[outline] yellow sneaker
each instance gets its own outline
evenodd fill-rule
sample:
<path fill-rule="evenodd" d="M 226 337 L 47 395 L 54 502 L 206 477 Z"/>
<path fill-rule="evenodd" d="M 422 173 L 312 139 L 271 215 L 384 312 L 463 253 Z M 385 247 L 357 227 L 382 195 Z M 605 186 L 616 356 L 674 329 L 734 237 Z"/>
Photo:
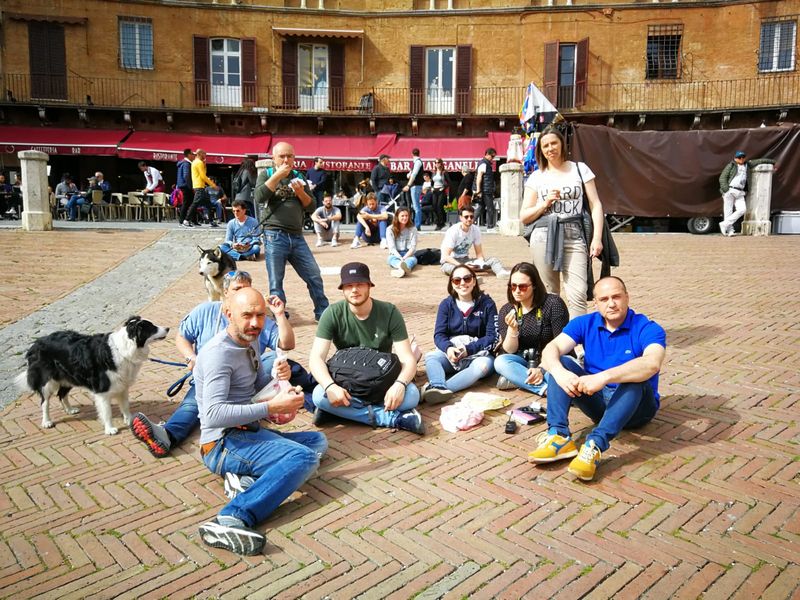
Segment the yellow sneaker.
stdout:
<path fill-rule="evenodd" d="M 528 461 L 534 463 L 548 463 L 574 457 L 579 453 L 571 437 L 564 437 L 557 434 L 551 434 L 544 432 L 537 437 L 538 448 L 528 454 Z"/>
<path fill-rule="evenodd" d="M 595 446 L 594 441 L 590 440 L 582 446 L 579 456 L 572 460 L 568 468 L 569 472 L 584 481 L 591 481 L 595 473 L 598 464 L 601 458 L 601 451 Z"/>

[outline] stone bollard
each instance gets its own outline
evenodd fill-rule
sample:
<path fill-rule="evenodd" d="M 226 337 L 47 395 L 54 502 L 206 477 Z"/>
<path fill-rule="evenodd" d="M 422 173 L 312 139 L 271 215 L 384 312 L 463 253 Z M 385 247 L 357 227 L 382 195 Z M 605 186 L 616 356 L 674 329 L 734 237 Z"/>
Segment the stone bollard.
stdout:
<path fill-rule="evenodd" d="M 23 199 L 22 228 L 27 231 L 48 231 L 53 229 L 52 215 L 51 211 L 47 180 L 47 163 L 49 156 L 45 153 L 33 150 L 17 152 L 21 166 L 22 187 Z"/>
<path fill-rule="evenodd" d="M 742 226 L 742 235 L 761 236 L 771 235 L 771 187 L 774 168 L 772 164 L 761 164 L 754 167 L 748 187 L 747 207 Z"/>
<path fill-rule="evenodd" d="M 502 165 L 499 169 L 501 176 L 501 219 L 499 225 L 499 231 L 501 235 L 510 236 L 520 236 L 524 227 L 519 217 L 523 198 L 523 166 L 519 163 L 513 162 Z"/>

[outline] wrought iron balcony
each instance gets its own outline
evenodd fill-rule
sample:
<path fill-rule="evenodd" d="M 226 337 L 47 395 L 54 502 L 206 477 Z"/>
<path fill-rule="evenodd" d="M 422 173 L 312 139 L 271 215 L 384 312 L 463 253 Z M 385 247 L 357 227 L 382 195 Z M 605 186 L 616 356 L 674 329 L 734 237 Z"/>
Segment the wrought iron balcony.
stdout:
<path fill-rule="evenodd" d="M 3 89 L 0 104 L 89 107 L 130 110 L 162 110 L 243 113 L 394 116 L 412 115 L 497 116 L 507 117 L 517 115 L 524 99 L 525 87 L 474 87 L 468 90 L 423 90 L 389 87 L 332 87 L 328 88 L 268 86 L 248 87 L 215 86 L 207 83 L 116 78 L 54 77 L 25 74 L 3 74 L 2 79 Z M 678 80 L 587 85 L 585 104 L 574 107 L 575 94 L 572 87 L 559 88 L 558 95 L 561 112 L 569 115 L 655 112 L 693 112 L 715 110 L 757 109 L 800 105 L 800 75 L 792 73 L 737 80 L 687 81 Z"/>

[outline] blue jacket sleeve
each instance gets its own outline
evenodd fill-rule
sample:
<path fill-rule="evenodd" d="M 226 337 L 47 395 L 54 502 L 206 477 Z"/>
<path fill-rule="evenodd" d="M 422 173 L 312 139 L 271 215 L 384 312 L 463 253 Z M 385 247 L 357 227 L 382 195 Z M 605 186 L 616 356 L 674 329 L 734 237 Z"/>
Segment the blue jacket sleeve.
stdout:
<path fill-rule="evenodd" d="M 434 341 L 437 348 L 444 352 L 453 345 L 450 341 L 449 323 L 451 311 L 452 300 L 449 296 L 440 303 L 438 308 L 434 333 Z"/>
<path fill-rule="evenodd" d="M 497 341 L 498 314 L 496 305 L 488 294 L 482 294 L 477 304 L 481 310 L 482 314 L 481 329 L 482 334 L 477 335 L 478 340 L 467 345 L 466 349 L 468 354 L 471 355 L 483 350 L 491 351 L 494 347 Z"/>

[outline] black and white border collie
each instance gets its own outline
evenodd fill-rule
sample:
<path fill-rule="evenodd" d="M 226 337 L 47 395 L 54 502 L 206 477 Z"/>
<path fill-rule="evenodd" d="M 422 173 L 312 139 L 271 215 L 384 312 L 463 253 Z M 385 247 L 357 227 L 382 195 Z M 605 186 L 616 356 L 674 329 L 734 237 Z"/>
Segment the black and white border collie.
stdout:
<path fill-rule="evenodd" d="M 200 275 L 204 276 L 204 281 L 208 296 L 209 301 L 214 301 L 221 300 L 223 295 L 223 283 L 224 277 L 228 272 L 236 270 L 237 266 L 235 261 L 219 247 L 207 250 L 198 246 L 200 253 L 198 269 Z"/>
<path fill-rule="evenodd" d="M 118 429 L 112 426 L 111 413 L 111 401 L 116 400 L 119 405 L 125 424 L 130 424 L 129 391 L 148 355 L 150 343 L 166 338 L 170 328 L 160 327 L 138 316 L 133 316 L 126 321 L 123 326 L 111 333 L 87 335 L 72 331 L 58 331 L 37 339 L 26 353 L 27 369 L 16 378 L 17 387 L 40 394 L 42 409 L 42 428 L 50 428 L 54 426 L 49 413 L 49 398 L 56 392 L 67 414 L 77 414 L 79 409 L 70 405 L 67 397 L 72 387 L 84 387 L 92 392 L 99 419 L 107 435 L 117 434 Z"/>

